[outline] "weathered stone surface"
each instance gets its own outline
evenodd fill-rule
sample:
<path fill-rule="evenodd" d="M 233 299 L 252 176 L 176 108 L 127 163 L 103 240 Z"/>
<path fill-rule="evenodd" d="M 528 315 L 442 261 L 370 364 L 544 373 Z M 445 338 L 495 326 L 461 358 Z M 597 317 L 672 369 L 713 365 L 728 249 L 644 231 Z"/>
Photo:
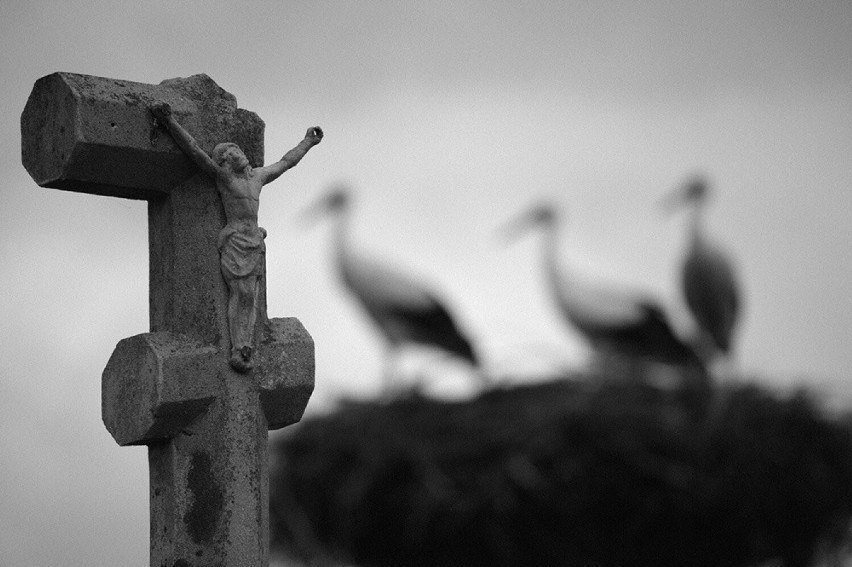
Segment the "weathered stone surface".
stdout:
<path fill-rule="evenodd" d="M 102 374 L 102 415 L 104 423 L 119 445 L 147 444 L 168 439 L 177 435 L 202 413 L 215 398 L 220 372 L 225 370 L 219 349 L 189 337 L 168 332 L 142 334 L 119 341 Z M 253 378 L 259 388 L 261 406 L 270 429 L 278 429 L 297 422 L 301 419 L 314 387 L 314 345 L 311 337 L 296 317 L 270 319 L 256 356 L 258 364 Z"/>
<path fill-rule="evenodd" d="M 183 431 L 168 442 L 149 444 L 151 523 L 151 566 L 224 567 L 266 567 L 268 563 L 268 505 L 267 424 L 259 406 L 257 386 L 243 375 L 231 371 L 222 357 L 222 372 L 218 381 L 216 400 Z"/>
<path fill-rule="evenodd" d="M 314 387 L 314 375 L 315 365 L 313 340 L 297 318 L 274 318 L 269 320 L 269 331 L 263 338 L 257 353 L 257 363 L 254 375 L 260 389 L 260 399 L 270 430 L 278 429 L 297 422 L 301 419 Z"/>
<path fill-rule="evenodd" d="M 149 200 L 150 332 L 125 339 L 118 344 L 102 375 L 103 422 L 120 445 L 145 444 L 149 447 L 152 567 L 199 566 L 262 567 L 268 564 L 268 470 L 266 450 L 268 431 L 300 420 L 313 388 L 313 341 L 297 319 L 266 319 L 265 275 L 260 275 L 256 335 L 258 341 L 254 371 L 239 375 L 228 366 L 229 344 L 227 321 L 228 290 L 221 273 L 217 237 L 226 220 L 214 181 L 200 174 L 167 134 L 153 127 L 149 106 L 158 101 L 169 103 L 181 122 L 206 151 L 224 140 L 239 144 L 252 165 L 263 165 L 263 123 L 255 114 L 236 107 L 236 99 L 203 74 L 153 85 L 58 72 L 38 80 L 21 118 L 23 162 L 39 185 L 73 191 Z"/>
<path fill-rule="evenodd" d="M 120 341 L 108 362 L 102 376 L 102 415 L 104 423 L 119 445 L 147 444 L 168 439 L 178 434 L 200 415 L 215 398 L 219 367 L 216 348 L 187 337 L 168 332 L 140 334 Z"/>
<path fill-rule="evenodd" d="M 37 80 L 21 116 L 23 165 L 39 185 L 73 191 L 139 199 L 155 198 L 157 194 L 165 193 L 195 173 L 196 168 L 167 135 L 162 135 L 154 126 L 148 106 L 159 100 L 168 103 L 194 133 L 203 147 L 208 150 L 220 140 L 222 124 L 239 123 L 239 127 L 225 132 L 226 138 L 239 144 L 253 166 L 263 164 L 263 122 L 256 114 L 237 108 L 236 99 L 203 74 L 184 79 L 174 79 L 155 85 L 69 73 L 55 73 Z"/>
<path fill-rule="evenodd" d="M 148 204 L 149 256 L 150 269 L 149 302 L 150 328 L 151 332 L 168 331 L 192 336 L 204 342 L 228 348 L 227 311 L 228 291 L 221 274 L 220 261 L 216 244 L 218 235 L 225 222 L 221 201 L 214 186 L 199 174 L 173 188 L 168 198 L 152 200 Z M 265 313 L 266 305 L 265 286 L 262 286 L 259 300 L 261 312 Z"/>

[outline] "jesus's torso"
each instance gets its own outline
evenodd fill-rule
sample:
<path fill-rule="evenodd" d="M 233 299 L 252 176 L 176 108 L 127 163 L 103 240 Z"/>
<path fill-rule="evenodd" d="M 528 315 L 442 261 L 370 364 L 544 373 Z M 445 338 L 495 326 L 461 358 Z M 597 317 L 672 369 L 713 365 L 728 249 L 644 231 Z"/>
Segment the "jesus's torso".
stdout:
<path fill-rule="evenodd" d="M 237 229 L 242 227 L 251 228 L 257 228 L 259 205 L 259 198 L 262 185 L 259 178 L 250 171 L 244 174 L 238 174 L 232 173 L 226 176 L 220 176 L 217 180 L 217 187 L 223 202 L 227 224 Z"/>

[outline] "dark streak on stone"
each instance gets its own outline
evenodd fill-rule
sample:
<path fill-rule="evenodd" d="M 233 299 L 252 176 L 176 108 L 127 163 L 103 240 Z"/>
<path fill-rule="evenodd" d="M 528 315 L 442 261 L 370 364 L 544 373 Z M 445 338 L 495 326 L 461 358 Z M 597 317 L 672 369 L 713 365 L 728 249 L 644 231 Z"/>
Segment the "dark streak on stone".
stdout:
<path fill-rule="evenodd" d="M 192 458 L 188 475 L 188 486 L 193 496 L 192 504 L 184 519 L 188 532 L 194 542 L 200 545 L 211 540 L 215 533 L 217 524 L 223 508 L 224 500 L 224 491 L 218 483 L 212 470 L 211 457 L 206 453 L 198 451 Z"/>

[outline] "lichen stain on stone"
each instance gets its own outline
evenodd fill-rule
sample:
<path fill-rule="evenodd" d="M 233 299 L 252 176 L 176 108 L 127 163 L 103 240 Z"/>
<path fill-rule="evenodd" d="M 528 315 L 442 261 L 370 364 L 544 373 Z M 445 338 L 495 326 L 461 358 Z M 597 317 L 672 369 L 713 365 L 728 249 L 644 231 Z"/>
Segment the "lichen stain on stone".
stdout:
<path fill-rule="evenodd" d="M 192 456 L 188 478 L 188 487 L 192 496 L 192 503 L 184 518 L 187 530 L 193 541 L 200 545 L 210 541 L 215 536 L 217 524 L 223 508 L 224 500 L 224 490 L 218 483 L 212 469 L 211 457 L 206 452 L 197 452 Z"/>

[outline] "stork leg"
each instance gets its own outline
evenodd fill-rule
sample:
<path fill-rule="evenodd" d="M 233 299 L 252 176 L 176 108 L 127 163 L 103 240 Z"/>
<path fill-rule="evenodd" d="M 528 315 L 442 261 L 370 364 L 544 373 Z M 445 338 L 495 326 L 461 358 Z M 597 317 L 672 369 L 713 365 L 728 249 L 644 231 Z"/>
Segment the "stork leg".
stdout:
<path fill-rule="evenodd" d="M 400 355 L 398 346 L 392 344 L 387 346 L 384 358 L 384 362 L 382 376 L 382 395 L 391 395 L 396 388 L 399 378 L 399 362 Z"/>
<path fill-rule="evenodd" d="M 648 370 L 646 361 L 639 357 L 627 356 L 611 349 L 601 348 L 594 353 L 591 363 L 592 371 L 598 374 L 604 379 L 610 381 L 628 381 L 638 383 L 644 381 L 647 375 Z"/>
<path fill-rule="evenodd" d="M 424 357 L 416 372 L 416 383 L 422 391 L 433 391 L 441 397 L 460 398 L 471 397 L 495 386 L 492 380 L 485 372 L 460 357 L 442 350 L 429 348 L 426 352 L 428 356 Z"/>
<path fill-rule="evenodd" d="M 734 355 L 729 353 L 721 355 L 712 367 L 714 377 L 719 385 L 729 385 L 736 381 L 736 377 L 740 372 L 737 360 Z"/>

